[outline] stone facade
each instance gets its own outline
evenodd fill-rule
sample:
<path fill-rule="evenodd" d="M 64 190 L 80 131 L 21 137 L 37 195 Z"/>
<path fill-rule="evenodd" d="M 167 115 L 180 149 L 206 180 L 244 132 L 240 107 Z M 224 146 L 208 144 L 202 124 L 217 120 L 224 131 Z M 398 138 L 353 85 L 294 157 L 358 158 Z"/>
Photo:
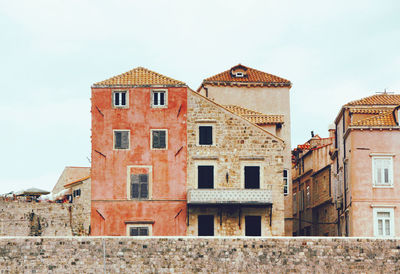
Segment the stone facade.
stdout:
<path fill-rule="evenodd" d="M 330 157 L 330 152 L 333 148 L 334 144 L 334 131 L 331 129 L 329 138 L 322 138 L 318 136 L 312 137 L 309 141 L 293 150 L 293 155 L 294 163 L 292 172 L 293 178 L 293 189 L 292 193 L 293 205 L 293 236 L 334 236 L 338 235 L 337 224 L 337 214 L 334 202 L 335 193 L 335 189 L 332 178 L 332 161 Z"/>
<path fill-rule="evenodd" d="M 90 167 L 82 167 L 68 166 L 66 167 L 65 167 L 57 182 L 53 188 L 52 193 L 52 194 L 56 194 L 65 189 L 64 187 L 65 185 L 75 181 L 86 177 L 90 175 Z"/>
<path fill-rule="evenodd" d="M 91 179 L 90 177 L 86 179 L 70 185 L 65 187 L 71 189 L 71 194 L 73 197 L 72 203 L 78 207 L 81 208 L 83 216 L 87 216 L 81 221 L 83 221 L 82 226 L 87 229 L 90 225 L 91 205 Z M 75 197 L 74 193 L 76 193 Z"/>
<path fill-rule="evenodd" d="M 240 205 L 239 201 L 230 203 L 196 206 L 191 206 L 188 201 L 189 208 L 188 235 L 198 235 L 198 215 L 214 215 L 214 235 L 231 236 L 243 236 L 244 232 L 245 217 L 250 215 L 261 216 L 262 236 L 280 236 L 284 235 L 283 166 L 283 160 L 284 142 L 280 139 L 268 132 L 195 92 L 189 90 L 188 95 L 187 138 L 188 156 L 187 171 L 188 177 L 187 184 L 189 192 L 198 188 L 198 165 L 209 165 L 214 166 L 214 191 L 234 190 L 235 189 L 244 191 L 244 166 L 260 166 L 260 189 L 269 191 L 271 195 L 272 209 L 272 216 L 270 216 L 270 207 L 252 207 Z M 199 127 L 204 125 L 211 126 L 213 134 L 213 145 L 199 145 Z"/>
<path fill-rule="evenodd" d="M 26 202 L 17 200 L 13 201 L 7 201 L 1 198 L 0 203 L 0 236 L 77 236 L 89 234 L 90 212 L 86 208 L 79 204 L 55 203 L 44 203 Z"/>
<path fill-rule="evenodd" d="M 359 273 L 398 273 L 400 269 L 400 240 L 390 240 L 367 238 L 232 238 L 144 238 L 118 237 L 76 237 L 72 238 L 50 237 L 34 238 L 30 237 L 0 238 L 0 268 L 2 273 L 200 273 Z"/>

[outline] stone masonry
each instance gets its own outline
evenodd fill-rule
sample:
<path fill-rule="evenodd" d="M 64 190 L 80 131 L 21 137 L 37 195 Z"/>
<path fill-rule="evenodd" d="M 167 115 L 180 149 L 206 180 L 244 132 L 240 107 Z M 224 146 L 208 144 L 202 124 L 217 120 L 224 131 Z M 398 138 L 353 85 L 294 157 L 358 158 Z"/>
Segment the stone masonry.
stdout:
<path fill-rule="evenodd" d="M 400 239 L 346 238 L 242 238 L 179 237 L 163 238 L 101 237 L 2 237 L 0 241 L 0 273 L 398 273 L 400 269 Z"/>
<path fill-rule="evenodd" d="M 19 200 L 11 201 L 7 201 L 0 199 L 0 236 L 76 236 L 89 234 L 89 223 L 90 213 L 83 206 L 78 204 L 56 203 L 40 203 L 20 201 Z"/>
<path fill-rule="evenodd" d="M 272 211 L 272 225 L 270 226 L 270 212 L 268 208 L 243 208 L 241 215 L 236 205 L 220 207 L 190 207 L 189 212 L 189 220 L 188 235 L 197 235 L 197 215 L 206 214 L 214 215 L 216 224 L 215 235 L 228 236 L 244 236 L 244 215 L 257 215 L 262 216 L 262 236 L 284 236 L 284 212 L 283 189 L 283 156 L 284 144 L 282 140 L 242 118 L 232 113 L 206 98 L 192 91 L 188 91 L 187 143 L 188 149 L 188 190 L 197 188 L 197 164 L 209 164 L 214 165 L 214 189 L 239 189 L 244 190 L 243 175 L 243 166 L 255 164 L 260 165 L 260 188 L 271 190 L 273 206 Z M 214 145 L 208 146 L 198 145 L 198 125 L 211 125 L 213 129 Z"/>

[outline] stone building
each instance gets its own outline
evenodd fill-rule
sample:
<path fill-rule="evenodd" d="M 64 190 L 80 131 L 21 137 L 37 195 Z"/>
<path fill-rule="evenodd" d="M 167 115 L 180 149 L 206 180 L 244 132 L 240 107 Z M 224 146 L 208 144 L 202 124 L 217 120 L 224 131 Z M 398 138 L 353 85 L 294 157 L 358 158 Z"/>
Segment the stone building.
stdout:
<path fill-rule="evenodd" d="M 65 167 L 58 180 L 53 188 L 51 192 L 52 194 L 56 194 L 60 192 L 65 189 L 65 185 L 83 178 L 90 176 L 90 167 L 66 166 L 68 167 Z"/>
<path fill-rule="evenodd" d="M 92 85 L 91 111 L 92 117 L 92 172 L 91 235 L 130 236 L 163 236 L 186 235 L 186 167 L 187 157 L 186 132 L 187 88 L 186 84 L 144 68 L 140 67 Z"/>
<path fill-rule="evenodd" d="M 243 108 L 224 107 L 196 92 L 188 90 L 187 136 L 187 142 L 188 158 L 187 162 L 188 186 L 187 202 L 188 210 L 188 235 L 212 236 L 284 236 L 284 220 L 283 171 L 285 144 L 283 140 L 252 122 L 253 116 L 248 117 L 250 111 Z M 260 122 L 268 126 L 270 121 L 276 118 L 258 114 Z M 239 115 L 235 112 L 240 113 L 244 116 Z"/>
<path fill-rule="evenodd" d="M 223 72 L 205 79 L 197 91 L 202 95 L 221 105 L 226 106 L 241 107 L 253 113 L 247 113 L 245 118 L 250 119 L 266 130 L 283 140 L 285 144 L 283 156 L 283 164 L 281 172 L 286 185 L 281 189 L 284 194 L 285 212 L 285 235 L 292 236 L 292 201 L 290 193 L 291 187 L 291 157 L 290 104 L 290 89 L 292 85 L 290 81 L 277 76 L 248 67 L 239 64 Z M 268 115 L 270 123 L 256 123 L 257 120 L 260 115 Z"/>
<path fill-rule="evenodd" d="M 398 110 L 400 103 L 400 94 L 393 94 L 383 93 L 377 94 L 348 103 L 342 107 L 335 121 L 336 137 L 335 150 L 332 156 L 333 160 L 334 183 L 337 187 L 337 207 L 339 211 L 339 235 L 346 236 L 372 236 L 385 237 L 400 236 L 400 154 L 400 131 Z"/>
<path fill-rule="evenodd" d="M 292 152 L 293 164 L 292 173 L 292 177 L 293 221 L 293 236 L 337 236 L 337 213 L 335 205 L 335 189 L 332 178 L 332 162 L 330 154 L 334 146 L 334 129 L 330 129 L 330 137 L 326 138 L 322 138 L 317 135 L 313 137 L 304 144 L 298 146 Z"/>

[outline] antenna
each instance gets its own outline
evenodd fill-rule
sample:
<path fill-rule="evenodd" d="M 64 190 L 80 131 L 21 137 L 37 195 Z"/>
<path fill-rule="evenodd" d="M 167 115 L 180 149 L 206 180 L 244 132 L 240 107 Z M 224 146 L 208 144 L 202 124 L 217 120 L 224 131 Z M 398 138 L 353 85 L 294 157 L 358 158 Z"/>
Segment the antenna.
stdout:
<path fill-rule="evenodd" d="M 89 157 L 86 157 L 89 163 L 91 163 L 91 161 Z"/>

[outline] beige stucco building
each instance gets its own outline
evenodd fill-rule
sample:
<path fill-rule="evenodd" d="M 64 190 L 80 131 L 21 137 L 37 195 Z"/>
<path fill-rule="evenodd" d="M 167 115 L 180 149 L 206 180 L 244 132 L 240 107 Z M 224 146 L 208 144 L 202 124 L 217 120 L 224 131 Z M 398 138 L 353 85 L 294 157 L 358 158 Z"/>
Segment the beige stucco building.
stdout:
<path fill-rule="evenodd" d="M 188 183 L 187 204 L 188 208 L 188 235 L 212 236 L 284 236 L 284 202 L 283 187 L 284 141 L 254 123 L 250 122 L 248 117 L 237 114 L 231 109 L 224 107 L 196 92 L 189 90 L 188 95 L 187 128 L 187 137 L 188 159 L 187 165 Z"/>
<path fill-rule="evenodd" d="M 284 141 L 283 156 L 283 164 L 280 172 L 285 183 L 280 192 L 285 195 L 284 199 L 285 209 L 285 235 L 292 236 L 292 201 L 290 193 L 291 187 L 291 146 L 290 142 L 291 138 L 290 123 L 290 94 L 291 82 L 285 79 L 254 69 L 239 64 L 226 71 L 205 79 L 197 91 L 205 97 L 232 110 L 236 107 L 242 107 L 249 111 L 246 118 L 250 120 L 269 132 L 275 135 Z M 257 122 L 259 115 L 264 116 L 269 116 L 268 122 Z"/>

